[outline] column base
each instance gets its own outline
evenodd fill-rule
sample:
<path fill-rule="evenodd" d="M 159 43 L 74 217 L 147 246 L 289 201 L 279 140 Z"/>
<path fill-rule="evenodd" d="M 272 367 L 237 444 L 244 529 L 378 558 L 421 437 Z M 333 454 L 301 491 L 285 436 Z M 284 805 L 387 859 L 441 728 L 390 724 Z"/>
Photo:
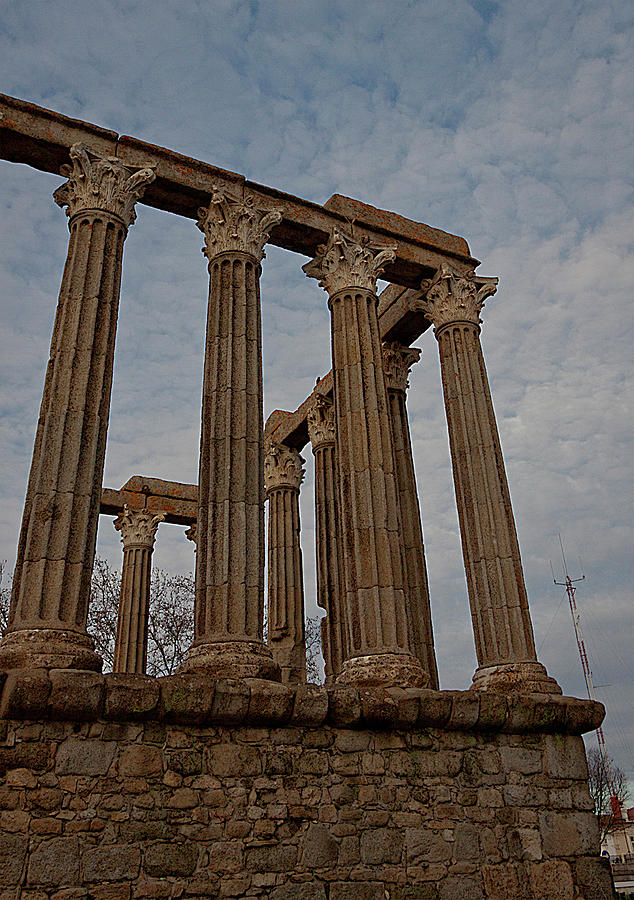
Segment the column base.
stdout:
<path fill-rule="evenodd" d="M 280 669 L 266 646 L 259 641 L 221 641 L 200 643 L 191 646 L 178 670 L 179 674 L 190 673 L 208 674 L 217 677 L 238 678 L 260 678 L 279 682 L 281 678 Z"/>
<path fill-rule="evenodd" d="M 544 666 L 536 661 L 526 661 L 528 662 L 507 663 L 488 666 L 478 668 L 473 677 L 472 689 L 476 690 L 500 692 L 505 693 L 511 692 L 532 693 L 562 694 L 562 690 L 554 678 L 549 676 Z"/>
<path fill-rule="evenodd" d="M 336 679 L 336 683 L 342 683 L 362 687 L 389 686 L 408 687 L 425 687 L 429 681 L 428 676 L 422 668 L 418 659 L 410 654 L 401 654 L 388 652 L 350 658 L 344 662 L 340 672 Z"/>
<path fill-rule="evenodd" d="M 18 630 L 6 633 L 0 642 L 0 670 L 6 671 L 16 669 L 30 668 L 91 670 L 101 672 L 103 659 L 94 651 L 94 641 L 88 634 L 67 630 L 48 628 Z"/>

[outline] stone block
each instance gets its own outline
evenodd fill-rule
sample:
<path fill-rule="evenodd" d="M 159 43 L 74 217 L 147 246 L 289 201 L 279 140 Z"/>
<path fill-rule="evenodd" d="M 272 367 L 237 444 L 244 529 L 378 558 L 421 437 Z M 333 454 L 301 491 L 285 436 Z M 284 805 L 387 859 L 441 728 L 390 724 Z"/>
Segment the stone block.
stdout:
<path fill-rule="evenodd" d="M 546 857 L 566 857 L 578 855 L 582 855 L 582 844 L 577 822 L 577 814 L 548 811 L 540 813 L 540 831 L 542 836 L 543 852 Z"/>
<path fill-rule="evenodd" d="M 14 834 L 0 833 L 0 885 L 7 887 L 11 885 L 16 885 L 20 883 L 29 842 L 28 836 L 20 834 Z"/>
<path fill-rule="evenodd" d="M 508 716 L 508 703 L 505 695 L 492 692 L 481 691 L 480 694 L 480 709 L 478 721 L 478 730 L 486 732 L 499 732 L 504 729 Z"/>
<path fill-rule="evenodd" d="M 260 754 L 256 748 L 251 746 L 228 743 L 224 743 L 205 748 L 205 765 L 207 773 L 220 777 L 232 777 L 255 776 L 262 774 L 262 760 Z"/>
<path fill-rule="evenodd" d="M 49 886 L 57 886 L 65 884 L 78 884 L 80 879 L 79 862 L 79 842 L 77 837 L 59 837 L 41 842 L 32 852 L 29 859 L 27 879 L 29 884 Z"/>
<path fill-rule="evenodd" d="M 416 885 L 399 885 L 392 889 L 391 894 L 391 900 L 439 900 L 438 888 L 435 884 L 427 883 Z"/>
<path fill-rule="evenodd" d="M 133 744 L 125 747 L 122 751 L 119 760 L 119 774 L 126 776 L 150 776 L 160 774 L 163 769 L 163 763 L 161 751 L 155 747 L 142 744 Z"/>
<path fill-rule="evenodd" d="M 204 875 L 195 876 L 188 882 L 187 889 L 188 896 L 197 897 L 218 897 L 219 877 L 207 873 Z"/>
<path fill-rule="evenodd" d="M 327 689 L 328 697 L 328 721 L 335 725 L 345 727 L 359 726 L 362 713 L 361 701 L 357 690 L 344 684 L 336 687 Z"/>
<path fill-rule="evenodd" d="M 11 769 L 26 769 L 30 771 L 42 771 L 48 767 L 50 756 L 50 746 L 48 742 L 19 742 L 9 747 L 0 747 L 0 777 L 4 776 Z"/>
<path fill-rule="evenodd" d="M 448 721 L 451 714 L 452 704 L 451 696 L 447 692 L 443 692 L 430 690 L 422 690 L 420 693 L 420 707 L 418 725 L 425 728 L 442 728 Z"/>
<path fill-rule="evenodd" d="M 303 838 L 300 862 L 302 866 L 311 871 L 316 868 L 336 866 L 339 854 L 339 841 L 333 836 L 328 828 L 321 824 L 310 824 Z"/>
<path fill-rule="evenodd" d="M 445 694 L 451 698 L 451 714 L 447 722 L 446 727 L 454 730 L 467 731 L 474 729 L 478 722 L 480 711 L 480 692 L 474 691 L 446 691 Z"/>
<path fill-rule="evenodd" d="M 531 887 L 531 900 L 573 900 L 575 893 L 571 870 L 569 864 L 561 860 L 551 860 L 538 863 L 530 863 L 528 867 L 528 876 Z"/>
<path fill-rule="evenodd" d="M 246 848 L 246 855 L 245 867 L 248 872 L 257 873 L 275 872 L 280 873 L 289 873 L 294 870 L 297 858 L 297 847 L 291 844 L 281 845 L 271 844 L 273 845 L 252 846 Z"/>
<path fill-rule="evenodd" d="M 92 672 L 60 669 L 50 671 L 49 676 L 51 684 L 51 690 L 48 704 L 50 717 L 54 719 L 66 720 L 95 721 L 102 713 L 105 690 L 104 677 L 99 673 Z"/>
<path fill-rule="evenodd" d="M 69 737 L 59 746 L 55 763 L 55 771 L 57 775 L 105 775 L 108 771 L 117 751 L 117 744 L 112 741 L 105 742 L 97 739 L 85 739 Z"/>
<path fill-rule="evenodd" d="M 443 863 L 451 859 L 453 850 L 452 843 L 446 840 L 439 834 L 429 829 L 421 828 L 407 828 L 405 832 L 405 841 L 406 857 L 408 865 L 414 865 L 422 863 Z"/>
<path fill-rule="evenodd" d="M 615 896 L 612 875 L 609 861 L 603 857 L 594 856 L 592 857 L 581 857 L 576 860 L 574 866 L 576 884 L 585 900 L 615 900 Z"/>
<path fill-rule="evenodd" d="M 81 859 L 83 880 L 90 883 L 95 882 L 97 883 L 136 879 L 139 874 L 141 859 L 141 854 L 139 848 L 122 846 L 117 844 L 109 844 L 86 851 Z"/>
<path fill-rule="evenodd" d="M 166 765 L 168 769 L 186 777 L 202 774 L 203 764 L 202 752 L 197 750 L 177 750 L 179 751 L 169 752 L 166 756 Z"/>
<path fill-rule="evenodd" d="M 397 687 L 387 688 L 387 693 L 396 702 L 397 708 L 397 717 L 395 727 L 400 728 L 412 728 L 417 724 L 420 713 L 420 705 L 421 691 L 418 689 L 406 689 Z"/>
<path fill-rule="evenodd" d="M 452 876 L 450 875 L 440 883 L 439 890 L 440 900 L 485 900 L 485 895 L 483 891 L 481 878 L 473 876 Z M 503 899 L 506 900 L 520 900 L 520 895 L 509 895 Z"/>
<path fill-rule="evenodd" d="M 322 725 L 326 719 L 328 712 L 328 693 L 324 687 L 310 684 L 298 684 L 295 689 L 294 705 L 290 721 L 294 725 L 317 726 Z"/>
<path fill-rule="evenodd" d="M 326 900 L 326 892 L 323 884 L 312 881 L 308 882 L 294 884 L 292 883 L 274 888 L 268 895 L 271 900 Z"/>
<path fill-rule="evenodd" d="M 211 720 L 212 709 L 215 687 L 215 682 L 211 677 L 203 675 L 188 674 L 167 676 L 157 679 L 160 693 L 160 710 L 161 716 L 165 721 L 192 724 L 202 724 Z"/>
<path fill-rule="evenodd" d="M 545 735 L 543 739 L 544 755 L 544 773 L 552 777 L 579 780 L 583 781 L 587 780 L 588 774 L 585 750 L 582 738 L 577 736 L 556 734 L 557 735 Z"/>
<path fill-rule="evenodd" d="M 19 670 L 8 673 L 2 689 L 2 697 L 0 701 L 0 718 L 7 719 L 37 719 L 46 717 L 51 686 L 47 671 L 43 669 Z"/>
<path fill-rule="evenodd" d="M 516 772 L 523 774 L 534 774 L 542 771 L 542 754 L 538 751 L 520 747 L 503 747 L 500 748 L 501 760 L 503 771 L 507 773 Z"/>
<path fill-rule="evenodd" d="M 455 829 L 455 838 L 453 856 L 456 861 L 463 862 L 478 859 L 480 855 L 478 832 L 476 826 L 465 824 L 458 824 Z"/>
<path fill-rule="evenodd" d="M 369 728 L 392 729 L 397 727 L 399 716 L 398 705 L 395 697 L 390 694 L 386 689 L 377 687 L 369 689 L 359 689 L 359 696 L 361 703 L 361 721 L 364 726 Z"/>
<path fill-rule="evenodd" d="M 397 829 L 385 827 L 381 827 L 362 832 L 360 842 L 360 852 L 362 864 L 371 865 L 380 865 L 388 863 L 398 863 L 401 859 L 403 848 L 403 837 L 401 832 Z"/>
<path fill-rule="evenodd" d="M 157 709 L 160 697 L 158 679 L 143 675 L 116 673 L 112 673 L 105 676 L 105 692 L 104 713 L 105 719 L 129 721 L 141 721 L 149 719 Z"/>
<path fill-rule="evenodd" d="M 88 900 L 129 900 L 131 893 L 131 886 L 128 884 L 112 885 L 94 885 L 89 888 L 88 893 Z"/>
<path fill-rule="evenodd" d="M 264 724 L 271 725 L 284 724 L 290 720 L 294 704 L 294 687 L 264 679 L 244 679 L 250 688 L 250 697 L 246 721 L 253 724 Z"/>
<path fill-rule="evenodd" d="M 329 900 L 384 900 L 385 896 L 385 891 L 383 882 L 373 881 L 364 881 L 344 882 L 338 881 L 332 883 L 330 887 Z"/>
<path fill-rule="evenodd" d="M 249 710 L 250 688 L 243 680 L 233 679 L 217 679 L 211 714 L 211 722 L 222 724 L 239 724 L 245 721 Z"/>
<path fill-rule="evenodd" d="M 172 842 L 160 842 L 151 844 L 144 851 L 143 868 L 146 875 L 160 878 L 175 877 L 184 877 L 192 875 L 196 867 L 198 856 L 198 847 L 191 843 L 179 844 Z"/>
<path fill-rule="evenodd" d="M 243 866 L 243 845 L 241 841 L 237 840 L 231 841 L 219 841 L 212 843 L 209 849 L 209 858 L 208 867 L 210 871 L 220 873 L 237 873 L 241 871 Z"/>

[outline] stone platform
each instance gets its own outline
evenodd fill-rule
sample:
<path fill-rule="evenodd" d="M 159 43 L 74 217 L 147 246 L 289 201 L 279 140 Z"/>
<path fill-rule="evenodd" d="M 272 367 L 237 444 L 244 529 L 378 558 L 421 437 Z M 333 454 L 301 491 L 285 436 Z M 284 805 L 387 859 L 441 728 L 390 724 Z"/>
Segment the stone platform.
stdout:
<path fill-rule="evenodd" d="M 4 900 L 128 900 L 132 898 L 252 897 L 375 900 L 417 898 L 432 900 L 604 900 L 613 896 L 610 876 L 598 856 L 598 834 L 586 783 L 587 770 L 581 733 L 596 727 L 603 715 L 602 705 L 555 695 L 496 695 L 491 693 L 282 685 L 260 681 L 212 680 L 191 675 L 162 678 L 44 670 L 12 673 L 3 681 L 0 710 L 0 896 Z"/>

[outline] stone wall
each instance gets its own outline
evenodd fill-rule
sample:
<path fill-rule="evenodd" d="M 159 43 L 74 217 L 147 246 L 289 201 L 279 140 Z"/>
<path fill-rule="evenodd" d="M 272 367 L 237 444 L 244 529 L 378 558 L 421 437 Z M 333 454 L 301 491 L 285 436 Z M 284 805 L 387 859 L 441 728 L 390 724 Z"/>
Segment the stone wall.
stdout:
<path fill-rule="evenodd" d="M 560 697 L 502 697 L 471 692 L 330 689 L 251 682 L 214 682 L 192 676 L 161 679 L 43 671 L 10 675 L 4 684 L 0 709 L 0 900 L 127 900 L 133 898 L 263 897 L 344 900 L 426 898 L 430 900 L 560 900 L 612 898 L 611 878 L 598 857 L 597 829 L 586 784 L 587 772 L 581 732 L 602 716 L 599 705 Z"/>

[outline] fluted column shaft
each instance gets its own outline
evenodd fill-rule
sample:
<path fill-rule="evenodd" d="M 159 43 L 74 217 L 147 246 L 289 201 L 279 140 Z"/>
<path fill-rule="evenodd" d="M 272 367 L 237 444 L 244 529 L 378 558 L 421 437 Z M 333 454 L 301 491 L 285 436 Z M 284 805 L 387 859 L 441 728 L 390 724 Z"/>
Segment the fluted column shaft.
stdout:
<path fill-rule="evenodd" d="M 444 264 L 431 283 L 424 284 L 423 310 L 434 325 L 438 342 L 458 513 L 478 664 L 473 687 L 501 690 L 519 689 L 560 692 L 559 688 L 537 661 L 534 639 L 510 495 L 480 340 L 480 312 L 486 297 L 496 290 L 497 280 L 462 275 Z"/>
<path fill-rule="evenodd" d="M 376 280 L 384 263 L 395 259 L 394 251 L 358 245 L 352 238 L 334 230 L 327 245 L 320 247 L 316 259 L 303 268 L 306 273 L 318 278 L 328 292 L 330 300 L 337 459 L 343 543 L 347 637 L 347 658 L 337 679 L 348 683 L 413 685 L 423 683 L 424 675 L 419 662 L 413 655 L 409 638 L 399 532 L 399 520 L 392 443 L 377 314 Z"/>
<path fill-rule="evenodd" d="M 413 458 L 406 399 L 409 369 L 420 357 L 420 350 L 393 343 L 382 345 L 394 452 L 394 459 L 401 527 L 403 559 L 405 574 L 408 614 L 413 652 L 418 658 L 429 679 L 429 688 L 438 689 L 438 674 L 432 624 L 428 580 L 417 486 Z"/>
<path fill-rule="evenodd" d="M 306 654 L 302 555 L 300 541 L 299 488 L 303 479 L 302 458 L 297 451 L 284 445 L 273 444 L 265 457 L 265 481 L 269 505 L 268 530 L 268 643 L 275 661 L 280 667 L 283 682 L 306 682 Z"/>
<path fill-rule="evenodd" d="M 131 510 L 125 505 L 123 514 L 115 520 L 114 527 L 121 532 L 123 547 L 123 561 L 118 620 L 114 654 L 113 672 L 144 674 L 146 670 L 148 635 L 148 620 L 151 578 L 151 567 L 154 544 L 159 523 L 165 519 L 163 515 L 155 515 L 144 510 Z"/>
<path fill-rule="evenodd" d="M 82 145 L 71 147 L 72 166 L 61 170 L 70 180 L 55 192 L 56 203 L 68 207 L 70 235 L 68 253 L 61 285 L 27 491 L 16 564 L 8 630 L 0 645 L 0 667 L 9 668 L 23 665 L 101 669 L 101 660 L 94 652 L 92 639 L 85 633 L 100 502 L 110 403 L 123 248 L 128 226 L 134 221 L 134 204 L 154 175 L 151 169 L 133 170 L 114 159 L 98 158 Z"/>
<path fill-rule="evenodd" d="M 232 199 L 215 190 L 208 209 L 200 209 L 198 223 L 206 238 L 204 253 L 209 259 L 210 282 L 203 384 L 197 524 L 195 636 L 181 671 L 195 670 L 235 676 L 280 677 L 263 639 L 264 531 L 262 352 L 259 279 L 261 259 L 269 228 L 282 218 L 278 211 L 266 214 L 254 209 L 248 198 Z"/>
<path fill-rule="evenodd" d="M 345 658 L 344 583 L 342 568 L 342 554 L 335 441 L 334 409 L 331 402 L 321 395 L 317 395 L 307 417 L 309 434 L 315 461 L 314 476 L 316 565 L 317 581 L 317 604 L 327 612 L 321 620 L 322 651 L 324 656 L 326 684 L 332 684 L 340 672 Z"/>

